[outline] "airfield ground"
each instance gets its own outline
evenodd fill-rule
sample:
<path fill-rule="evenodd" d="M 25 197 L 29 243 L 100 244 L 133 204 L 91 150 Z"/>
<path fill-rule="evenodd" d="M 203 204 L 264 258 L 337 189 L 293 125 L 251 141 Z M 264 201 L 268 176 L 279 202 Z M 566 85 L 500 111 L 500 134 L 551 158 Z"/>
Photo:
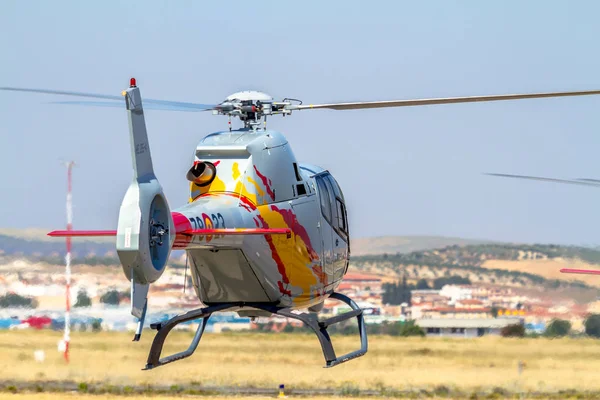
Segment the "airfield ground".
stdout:
<path fill-rule="evenodd" d="M 77 400 L 110 400 L 114 399 L 114 395 L 93 395 L 71 394 L 59 394 L 29 393 L 27 394 L 19 395 L 18 398 L 22 400 L 56 400 L 60 399 Z M 127 399 L 130 400 L 146 399 L 150 398 L 154 400 L 181 400 L 182 396 L 161 396 L 163 395 L 149 397 L 145 395 L 141 395 L 139 396 L 128 396 Z M 257 400 L 257 397 L 248 397 L 236 396 L 222 397 L 211 397 L 211 399 L 218 400 Z M 15 394 L 0 393 L 0 400 L 15 400 Z M 311 400 L 332 400 L 332 397 L 310 397 Z M 368 398 L 352 398 L 355 400 L 365 400 Z M 383 398 L 378 398 L 378 400 L 385 399 Z M 272 396 L 265 398 L 274 398 Z"/>
<path fill-rule="evenodd" d="M 586 339 L 511 339 L 495 337 L 472 339 L 397 338 L 371 335 L 369 351 L 366 356 L 330 369 L 322 368 L 324 363 L 316 337 L 305 334 L 232 333 L 206 334 L 195 354 L 190 358 L 149 371 L 142 371 L 154 332 L 145 331 L 140 343 L 132 343 L 132 334 L 116 333 L 72 333 L 71 362 L 67 365 L 56 347 L 62 333 L 51 331 L 1 331 L 0 336 L 0 380 L 5 392 L 20 391 L 23 386 L 35 384 L 38 391 L 52 398 L 48 386 L 68 382 L 65 391 L 88 392 L 94 387 L 101 393 L 108 394 L 114 391 L 134 394 L 148 386 L 150 393 L 168 395 L 169 387 L 179 394 L 213 388 L 267 388 L 275 395 L 279 384 L 284 384 L 288 392 L 312 389 L 332 389 L 339 394 L 359 395 L 374 391 L 382 394 L 427 391 L 430 395 L 462 393 L 467 397 L 474 393 L 506 393 L 535 392 L 541 394 L 556 394 L 560 391 L 600 393 L 600 340 Z M 167 352 L 186 348 L 192 335 L 187 332 L 174 332 L 171 343 L 165 347 Z M 359 339 L 352 337 L 334 337 L 337 352 L 353 349 Z M 33 358 L 36 350 L 45 350 L 45 360 L 41 363 Z M 518 361 L 526 364 L 519 377 Z M 167 393 L 154 391 L 153 387 L 166 388 Z"/>

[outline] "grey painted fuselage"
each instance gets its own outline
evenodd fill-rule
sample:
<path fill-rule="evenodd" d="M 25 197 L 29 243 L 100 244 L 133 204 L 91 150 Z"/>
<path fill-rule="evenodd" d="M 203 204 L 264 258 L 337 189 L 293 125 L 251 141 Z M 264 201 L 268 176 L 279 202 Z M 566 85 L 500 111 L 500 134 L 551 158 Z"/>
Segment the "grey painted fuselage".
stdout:
<path fill-rule="evenodd" d="M 190 203 L 173 211 L 173 218 L 178 231 L 182 231 L 184 225 L 191 229 L 228 228 L 245 229 L 268 228 L 289 228 L 292 235 L 244 235 L 176 237 L 175 248 L 186 249 L 190 262 L 194 286 L 199 299 L 206 304 L 233 302 L 261 302 L 301 308 L 319 305 L 339 284 L 348 266 L 349 240 L 344 199 L 339 187 L 331 175 L 319 167 L 298 164 L 289 144 L 282 134 L 274 131 L 239 130 L 208 135 L 200 142 L 195 153 L 194 162 L 210 162 L 216 167 L 216 176 L 209 185 L 203 186 L 191 183 Z"/>

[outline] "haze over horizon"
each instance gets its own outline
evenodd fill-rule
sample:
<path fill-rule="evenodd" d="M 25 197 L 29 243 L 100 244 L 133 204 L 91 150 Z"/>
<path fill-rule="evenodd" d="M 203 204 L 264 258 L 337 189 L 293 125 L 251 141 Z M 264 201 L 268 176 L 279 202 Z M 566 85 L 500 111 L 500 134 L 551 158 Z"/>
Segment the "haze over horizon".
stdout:
<path fill-rule="evenodd" d="M 278 99 L 290 97 L 312 103 L 600 89 L 600 56 L 597 51 L 599 2 L 544 1 L 488 3 L 469 1 L 426 3 L 385 2 L 376 5 L 357 1 L 228 3 L 152 1 L 141 3 L 55 1 L 50 3 L 10 1 L 0 2 L 0 85 L 117 94 L 136 76 L 143 97 L 214 104 L 235 91 L 250 89 L 265 91 Z M 483 176 L 483 172 L 515 173 L 562 178 L 600 178 L 597 162 L 599 96 L 349 111 L 317 110 L 295 113 L 289 118 L 269 117 L 268 126 L 285 134 L 300 162 L 319 165 L 331 171 L 341 185 L 348 203 L 351 234 L 355 237 L 398 235 L 426 235 L 512 242 L 599 245 L 600 213 L 596 212 L 600 189 Z M 0 91 L 0 187 L 2 191 L 0 227 L 61 229 L 65 224 L 66 170 L 58 161 L 74 159 L 78 164 L 73 173 L 74 227 L 78 229 L 116 229 L 119 206 L 132 177 L 126 114 L 124 110 L 47 104 L 76 98 Z M 227 118 L 203 113 L 148 111 L 146 118 L 155 171 L 172 209 L 186 203 L 189 190 L 185 178 L 196 144 L 208 133 L 227 129 Z"/>

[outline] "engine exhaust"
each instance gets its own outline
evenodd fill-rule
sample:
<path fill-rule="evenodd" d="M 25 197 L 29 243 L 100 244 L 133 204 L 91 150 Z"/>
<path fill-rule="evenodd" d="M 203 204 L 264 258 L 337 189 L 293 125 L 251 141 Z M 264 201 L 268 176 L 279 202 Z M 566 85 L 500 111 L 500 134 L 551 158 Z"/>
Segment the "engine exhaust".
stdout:
<path fill-rule="evenodd" d="M 194 183 L 199 186 L 205 186 L 209 185 L 213 181 L 216 176 L 216 168 L 213 163 L 207 162 L 198 162 L 193 165 L 190 169 L 186 175 L 186 179 Z"/>

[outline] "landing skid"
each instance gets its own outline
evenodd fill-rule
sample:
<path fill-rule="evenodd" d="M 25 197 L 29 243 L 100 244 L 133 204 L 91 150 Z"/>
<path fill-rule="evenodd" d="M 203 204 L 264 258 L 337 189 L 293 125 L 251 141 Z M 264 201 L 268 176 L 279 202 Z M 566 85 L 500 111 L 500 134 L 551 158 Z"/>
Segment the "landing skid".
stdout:
<path fill-rule="evenodd" d="M 225 311 L 242 307 L 258 309 L 282 316 L 299 320 L 312 329 L 318 337 L 326 363 L 325 367 L 331 367 L 361 356 L 367 352 L 368 346 L 366 331 L 362 311 L 355 302 L 348 297 L 338 293 L 333 293 L 329 297 L 341 301 L 351 307 L 351 311 L 329 318 L 323 321 L 318 320 L 317 315 L 310 313 L 293 313 L 290 308 L 282 308 L 266 303 L 226 303 L 214 305 L 190 311 L 186 313 L 172 318 L 164 323 L 151 324 L 150 327 L 158 331 L 153 341 L 144 370 L 148 370 L 191 356 L 197 348 L 210 316 L 215 312 Z M 355 317 L 357 318 L 361 345 L 360 349 L 337 358 L 327 328 L 332 325 Z M 194 337 L 187 350 L 160 359 L 164 343 L 169 333 L 176 325 L 198 319 L 202 319 L 198 327 Z"/>

